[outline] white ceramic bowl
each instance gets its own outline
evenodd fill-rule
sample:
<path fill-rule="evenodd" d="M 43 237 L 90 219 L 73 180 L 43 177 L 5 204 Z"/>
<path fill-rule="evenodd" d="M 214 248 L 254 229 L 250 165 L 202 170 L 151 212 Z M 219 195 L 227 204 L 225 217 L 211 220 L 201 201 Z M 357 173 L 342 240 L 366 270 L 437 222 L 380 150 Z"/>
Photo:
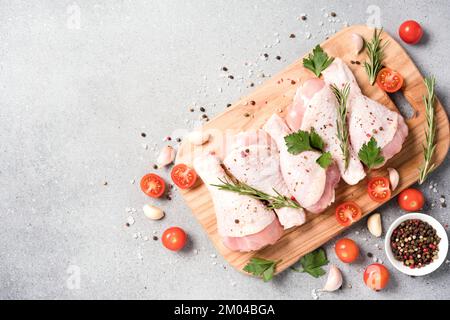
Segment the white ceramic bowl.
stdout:
<path fill-rule="evenodd" d="M 385 250 L 390 263 L 398 270 L 405 274 L 413 276 L 424 276 L 438 269 L 445 260 L 448 252 L 448 239 L 447 234 L 443 226 L 435 219 L 427 214 L 417 213 L 410 213 L 401 216 L 392 223 L 387 232 L 385 238 Z M 427 265 L 425 267 L 412 269 L 406 266 L 402 262 L 395 259 L 391 248 L 390 241 L 391 236 L 394 230 L 403 222 L 412 219 L 418 219 L 426 222 L 432 226 L 436 231 L 437 236 L 439 236 L 441 240 L 438 246 L 439 250 L 438 255 L 438 259 Z"/>

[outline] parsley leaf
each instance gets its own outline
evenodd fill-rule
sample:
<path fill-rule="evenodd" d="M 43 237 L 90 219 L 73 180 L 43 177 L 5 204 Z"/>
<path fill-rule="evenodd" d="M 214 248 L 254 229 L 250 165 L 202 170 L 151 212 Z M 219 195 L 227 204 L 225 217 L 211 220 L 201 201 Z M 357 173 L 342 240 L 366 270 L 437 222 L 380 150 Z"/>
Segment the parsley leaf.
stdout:
<path fill-rule="evenodd" d="M 313 50 L 312 54 L 310 53 L 307 58 L 303 58 L 303 66 L 308 69 L 312 71 L 319 78 L 322 72 L 322 71 L 326 69 L 334 60 L 333 56 L 330 58 L 323 50 L 320 46 L 321 45 L 317 45 Z"/>
<path fill-rule="evenodd" d="M 324 146 L 325 148 L 324 142 L 321 137 L 315 130 L 314 128 L 311 128 L 310 137 L 310 143 L 311 147 L 317 150 L 324 151 Z"/>
<path fill-rule="evenodd" d="M 290 134 L 284 138 L 286 143 L 286 145 L 288 148 L 288 152 L 295 155 L 299 154 L 304 151 L 306 151 L 313 150 L 310 144 L 310 135 L 309 133 L 305 131 L 299 130 L 298 132 Z"/>
<path fill-rule="evenodd" d="M 329 263 L 326 256 L 325 250 L 321 248 L 316 250 L 303 256 L 299 261 L 303 269 L 299 270 L 295 268 L 290 268 L 295 271 L 300 272 L 305 272 L 316 278 L 317 278 L 327 273 L 321 267 Z"/>
<path fill-rule="evenodd" d="M 333 162 L 332 156 L 330 152 L 325 152 L 327 153 L 323 153 L 316 161 L 316 163 L 320 165 L 323 169 L 327 169 L 329 165 Z"/>
<path fill-rule="evenodd" d="M 315 150 L 321 152 L 321 155 L 316 161 L 322 168 L 327 169 L 329 165 L 333 162 L 332 156 L 330 152 L 324 152 L 325 147 L 325 143 L 319 134 L 315 130 L 314 128 L 311 128 L 310 132 L 300 130 L 285 137 L 285 143 L 288 148 L 288 152 L 292 154 L 297 155 L 305 151 L 311 151 Z"/>
<path fill-rule="evenodd" d="M 255 276 L 260 277 L 262 278 L 264 282 L 266 282 L 270 281 L 273 277 L 275 270 L 276 265 L 282 260 L 276 261 L 268 260 L 260 258 L 251 258 L 250 261 L 243 269 L 245 272 L 253 274 Z"/>
<path fill-rule="evenodd" d="M 369 141 L 369 142 L 364 144 L 361 148 L 358 154 L 359 159 L 370 169 L 371 169 L 383 163 L 385 159 L 384 158 L 381 154 L 381 149 L 382 148 L 378 147 L 377 142 L 373 136 Z"/>

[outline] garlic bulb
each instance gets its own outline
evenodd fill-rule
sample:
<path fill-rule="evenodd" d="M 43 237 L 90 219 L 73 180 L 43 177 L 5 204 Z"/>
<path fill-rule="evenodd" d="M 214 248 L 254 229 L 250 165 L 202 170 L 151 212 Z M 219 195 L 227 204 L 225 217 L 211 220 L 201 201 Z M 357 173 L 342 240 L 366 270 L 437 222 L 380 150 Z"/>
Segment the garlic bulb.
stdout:
<path fill-rule="evenodd" d="M 397 170 L 393 168 L 389 168 L 387 169 L 389 173 L 389 178 L 391 186 L 392 191 L 396 189 L 398 185 L 399 181 L 399 174 Z"/>
<path fill-rule="evenodd" d="M 363 49 L 364 45 L 364 40 L 361 35 L 357 34 L 358 33 L 353 33 L 352 36 L 352 40 L 354 47 L 354 51 L 355 55 L 359 54 L 359 52 Z"/>
<path fill-rule="evenodd" d="M 208 141 L 209 141 L 210 137 L 210 135 L 211 134 L 207 133 L 202 132 L 204 131 L 198 130 L 190 133 L 188 137 L 190 142 L 195 145 L 200 146 L 198 145 L 202 145 Z"/>
<path fill-rule="evenodd" d="M 382 234 L 382 228 L 381 217 L 380 213 L 374 213 L 368 218 L 367 222 L 367 226 L 370 233 L 376 237 L 380 237 Z"/>
<path fill-rule="evenodd" d="M 157 160 L 157 164 L 162 167 L 166 166 L 173 162 L 175 158 L 175 150 L 173 147 L 169 146 L 165 146 L 161 151 L 160 155 L 159 155 Z"/>
<path fill-rule="evenodd" d="M 324 287 L 322 291 L 332 292 L 337 290 L 342 286 L 343 280 L 341 272 L 335 265 L 331 265 L 329 271 L 327 280 Z"/>
<path fill-rule="evenodd" d="M 159 208 L 155 206 L 146 204 L 146 205 L 143 206 L 143 211 L 145 216 L 150 219 L 155 220 L 159 220 L 163 218 L 164 216 L 164 212 Z"/>

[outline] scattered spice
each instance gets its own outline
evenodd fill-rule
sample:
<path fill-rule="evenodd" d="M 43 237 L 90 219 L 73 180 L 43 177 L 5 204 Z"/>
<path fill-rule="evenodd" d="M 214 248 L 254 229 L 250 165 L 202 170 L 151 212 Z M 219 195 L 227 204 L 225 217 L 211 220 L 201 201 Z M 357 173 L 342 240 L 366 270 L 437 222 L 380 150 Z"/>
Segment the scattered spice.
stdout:
<path fill-rule="evenodd" d="M 205 114 L 202 114 L 202 118 L 205 119 L 209 117 Z"/>
<path fill-rule="evenodd" d="M 234 76 L 233 75 L 229 75 L 228 78 L 230 79 L 234 79 Z"/>
<path fill-rule="evenodd" d="M 255 105 L 257 103 L 253 100 L 251 101 L 250 102 L 251 105 Z"/>
<path fill-rule="evenodd" d="M 228 70 L 228 68 L 224 66 L 222 69 L 223 71 L 227 72 Z"/>
<path fill-rule="evenodd" d="M 156 164 L 154 164 L 153 167 L 153 169 L 157 170 L 158 169 L 158 165 Z"/>
<path fill-rule="evenodd" d="M 302 15 L 301 18 L 301 20 L 306 21 L 307 20 L 307 16 L 306 15 Z"/>
<path fill-rule="evenodd" d="M 334 12 L 332 12 L 330 13 L 331 17 L 335 17 L 338 15 Z"/>
<path fill-rule="evenodd" d="M 146 137 L 146 133 L 142 132 L 141 135 L 141 136 L 145 138 Z"/>
<path fill-rule="evenodd" d="M 200 109 L 198 109 L 202 112 L 205 112 L 206 111 L 204 107 L 200 107 Z"/>
<path fill-rule="evenodd" d="M 157 242 L 158 238 L 157 236 L 153 236 L 152 238 L 155 242 L 156 240 Z"/>
<path fill-rule="evenodd" d="M 291 38 L 295 38 L 296 37 L 295 34 L 290 34 L 289 38 L 290 37 Z"/>
<path fill-rule="evenodd" d="M 292 80 L 291 79 L 291 84 L 294 85 L 296 84 L 296 81 Z"/>
<path fill-rule="evenodd" d="M 270 56 L 266 53 L 265 53 L 262 55 L 266 58 L 268 58 Z"/>
<path fill-rule="evenodd" d="M 189 111 L 192 112 L 196 111 L 192 108 L 191 107 Z"/>
<path fill-rule="evenodd" d="M 102 184 L 105 186 L 109 185 L 108 184 L 108 182 L 106 181 Z"/>
<path fill-rule="evenodd" d="M 229 102 L 226 107 L 228 108 L 232 106 L 231 105 Z"/>
<path fill-rule="evenodd" d="M 277 61 L 278 60 L 281 60 L 281 56 L 277 55 L 279 56 L 276 56 Z"/>
<path fill-rule="evenodd" d="M 176 138 L 177 143 L 178 142 L 181 142 L 183 140 L 180 138 Z"/>
<path fill-rule="evenodd" d="M 251 115 L 249 113 L 245 113 L 244 116 L 245 117 L 249 117 Z"/>
<path fill-rule="evenodd" d="M 410 267 L 411 269 L 424 267 L 437 259 L 439 250 L 438 246 L 441 239 L 437 236 L 436 231 L 431 225 L 424 221 L 416 219 L 412 219 L 401 223 L 393 232 L 391 239 L 391 246 L 395 259 L 403 262 L 404 265 Z"/>

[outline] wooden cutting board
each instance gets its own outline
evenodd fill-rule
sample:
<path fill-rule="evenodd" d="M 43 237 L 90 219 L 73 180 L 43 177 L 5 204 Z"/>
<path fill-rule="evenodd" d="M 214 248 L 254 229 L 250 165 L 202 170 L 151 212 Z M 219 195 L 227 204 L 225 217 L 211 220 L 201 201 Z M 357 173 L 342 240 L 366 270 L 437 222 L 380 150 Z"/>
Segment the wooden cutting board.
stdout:
<path fill-rule="evenodd" d="M 337 223 L 334 214 L 336 205 L 347 200 L 352 200 L 358 203 L 365 215 L 375 210 L 380 204 L 370 200 L 366 192 L 367 178 L 355 186 L 346 185 L 342 180 L 336 190 L 336 202 L 320 215 L 308 214 L 306 223 L 299 227 L 288 229 L 277 243 L 256 252 L 246 253 L 232 252 L 223 245 L 218 235 L 214 208 L 209 192 L 204 184 L 182 193 L 188 205 L 220 253 L 232 266 L 241 271 L 251 257 L 255 256 L 273 260 L 282 260 L 277 267 L 277 274 L 298 261 L 300 257 L 312 251 L 327 242 L 345 229 Z M 259 87 L 251 94 L 237 102 L 221 114 L 205 124 L 202 129 L 212 134 L 211 140 L 203 146 L 195 147 L 186 140 L 180 145 L 176 162 L 191 165 L 196 154 L 213 151 L 223 159 L 226 137 L 241 131 L 260 128 L 273 113 L 284 115 L 286 108 L 291 104 L 298 86 L 313 75 L 302 67 L 302 57 Z M 394 192 L 393 196 L 418 181 L 418 171 L 423 159 L 422 145 L 425 140 L 424 132 L 426 125 L 423 95 L 427 92 L 423 82 L 423 77 L 409 56 L 396 40 L 384 31 L 382 38 L 389 41 L 385 54 L 384 65 L 400 72 L 406 80 L 403 93 L 415 112 L 412 118 L 406 120 L 410 132 L 401 152 L 389 161 L 384 167 L 370 174 L 387 176 L 386 168 L 391 167 L 398 169 L 401 178 L 399 186 Z M 370 40 L 374 30 L 364 26 L 352 26 L 341 31 L 320 45 L 330 56 L 339 57 L 348 64 L 355 76 L 364 94 L 398 112 L 398 110 L 387 94 L 376 86 L 370 85 L 362 63 L 366 58 L 364 51 L 355 57 L 351 37 L 351 33 L 357 33 Z M 445 159 L 449 146 L 449 125 L 446 113 L 440 102 L 436 103 L 437 131 L 437 146 L 434 161 L 438 166 Z M 352 60 L 362 64 L 351 64 Z"/>

